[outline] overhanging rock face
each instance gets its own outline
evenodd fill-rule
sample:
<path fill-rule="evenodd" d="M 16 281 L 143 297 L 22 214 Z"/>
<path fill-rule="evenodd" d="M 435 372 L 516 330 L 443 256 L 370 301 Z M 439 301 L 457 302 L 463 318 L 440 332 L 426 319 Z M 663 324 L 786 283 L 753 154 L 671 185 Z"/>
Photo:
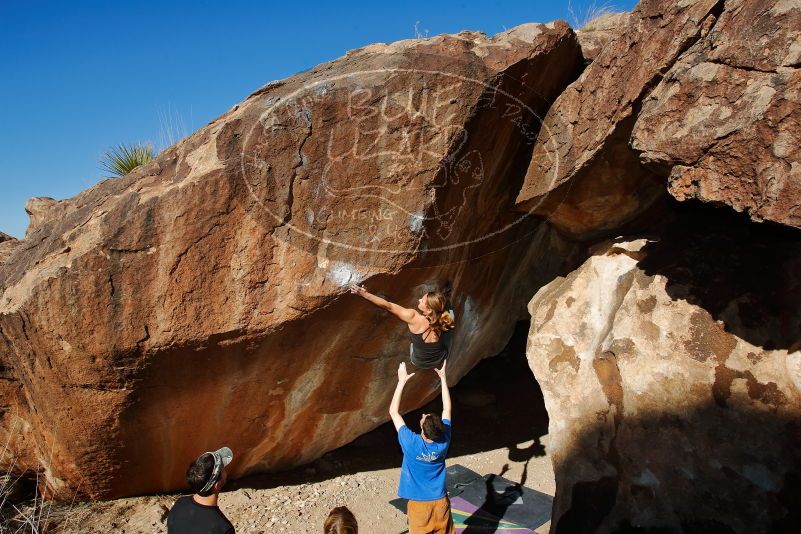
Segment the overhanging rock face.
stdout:
<path fill-rule="evenodd" d="M 491 38 L 472 32 L 369 46 L 296 76 L 267 85 L 198 132 L 121 179 L 102 182 L 71 200 L 31 204 L 37 219 L 0 267 L 0 396 L 3 438 L 10 439 L 17 469 L 41 470 L 56 496 L 109 497 L 182 488 L 185 466 L 200 452 L 228 444 L 235 452 L 232 475 L 285 468 L 312 460 L 384 422 L 398 363 L 408 357 L 408 337 L 402 324 L 347 292 L 348 283 L 360 282 L 411 307 L 423 287 L 449 279 L 459 323 L 450 368 L 455 379 L 503 346 L 533 291 L 560 271 L 574 249 L 543 224 L 511 211 L 546 107 L 580 71 L 582 58 L 574 33 L 563 22 L 522 26 Z M 407 408 L 421 405 L 437 391 L 434 373 L 421 373 L 410 385 Z"/>
<path fill-rule="evenodd" d="M 687 51 L 645 101 L 632 135 L 632 147 L 641 153 L 640 160 L 667 176 L 670 193 L 679 200 L 694 199 L 726 205 L 748 214 L 755 221 L 771 221 L 801 229 L 801 149 L 796 141 L 801 133 L 801 46 L 797 37 L 801 27 L 801 3 L 788 1 L 726 0 L 724 11 L 705 37 Z"/>
<path fill-rule="evenodd" d="M 588 54 L 598 51 L 591 64 L 552 105 L 540 130 L 526 178 L 517 200 L 519 209 L 543 215 L 564 232 L 586 240 L 611 233 L 647 210 L 667 190 L 677 200 L 697 199 L 745 211 L 754 221 L 771 221 L 801 229 L 801 150 L 795 142 L 801 121 L 801 53 L 796 36 L 801 29 L 801 8 L 797 2 L 778 0 L 695 0 L 679 2 L 644 0 L 611 32 L 600 32 L 606 41 L 596 45 L 592 32 L 579 32 Z"/>
<path fill-rule="evenodd" d="M 629 15 L 583 73 L 554 103 L 544 120 L 517 203 L 520 210 L 533 211 L 545 217 L 565 232 L 580 238 L 588 238 L 613 230 L 646 210 L 665 189 L 664 183 L 655 179 L 654 172 L 640 164 L 636 153 L 629 146 L 632 129 L 643 100 L 661 77 L 693 43 L 697 42 L 715 19 L 721 3 L 714 0 L 679 2 L 644 0 Z"/>

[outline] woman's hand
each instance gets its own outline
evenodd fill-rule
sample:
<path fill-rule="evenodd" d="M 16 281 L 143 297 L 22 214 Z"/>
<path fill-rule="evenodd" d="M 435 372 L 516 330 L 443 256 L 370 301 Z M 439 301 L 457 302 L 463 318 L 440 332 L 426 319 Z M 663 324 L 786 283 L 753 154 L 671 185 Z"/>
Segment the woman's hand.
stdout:
<path fill-rule="evenodd" d="M 415 373 L 410 374 L 407 372 L 405 362 L 401 362 L 399 366 L 398 371 L 398 378 L 399 382 L 404 383 L 408 381 Z"/>
<path fill-rule="evenodd" d="M 362 286 L 360 286 L 356 284 L 351 284 L 350 287 L 350 292 L 354 294 L 356 294 L 362 297 L 363 297 L 369 292 Z"/>
<path fill-rule="evenodd" d="M 446 379 L 446 370 L 447 360 L 448 359 L 444 360 L 441 368 L 439 369 L 436 368 L 434 369 L 437 375 L 439 376 L 440 380 L 445 381 Z"/>
<path fill-rule="evenodd" d="M 377 295 L 371 293 L 364 287 L 357 284 L 351 284 L 349 287 L 351 293 L 358 295 L 374 305 L 391 313 L 408 324 L 412 322 L 416 316 L 415 310 L 404 308 Z"/>

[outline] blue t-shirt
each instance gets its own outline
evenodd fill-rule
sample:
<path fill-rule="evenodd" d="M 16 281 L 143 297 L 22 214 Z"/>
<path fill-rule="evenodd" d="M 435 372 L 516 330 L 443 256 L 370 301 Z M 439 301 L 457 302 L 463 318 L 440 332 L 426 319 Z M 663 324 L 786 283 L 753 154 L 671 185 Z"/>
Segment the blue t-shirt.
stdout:
<path fill-rule="evenodd" d="M 427 501 L 438 500 L 446 495 L 445 468 L 445 460 L 451 439 L 451 422 L 447 419 L 442 419 L 445 431 L 440 441 L 436 442 L 427 442 L 419 435 L 414 433 L 404 424 L 398 431 L 398 437 L 403 453 L 403 459 L 398 492 L 399 497 L 417 501 Z"/>

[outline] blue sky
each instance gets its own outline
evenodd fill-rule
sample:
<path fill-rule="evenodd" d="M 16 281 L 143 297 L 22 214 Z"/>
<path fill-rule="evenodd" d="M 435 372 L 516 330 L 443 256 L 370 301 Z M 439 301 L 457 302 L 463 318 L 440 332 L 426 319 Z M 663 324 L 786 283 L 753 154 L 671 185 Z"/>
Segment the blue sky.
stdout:
<path fill-rule="evenodd" d="M 267 82 L 280 79 L 342 55 L 348 50 L 376 42 L 387 42 L 414 37 L 416 30 L 429 36 L 471 29 L 493 34 L 525 22 L 546 22 L 560 17 L 569 21 L 568 0 L 547 1 L 367 2 L 308 2 L 294 5 L 287 2 L 135 1 L 0 1 L 0 63 L 5 67 L 0 83 L 0 231 L 22 238 L 28 221 L 22 205 L 32 196 L 71 197 L 104 177 L 96 161 L 105 148 L 115 144 L 149 141 L 160 147 L 203 126 Z M 573 11 L 580 14 L 592 5 L 592 0 L 572 0 Z M 634 8 L 634 0 L 619 0 L 609 3 L 619 10 Z"/>

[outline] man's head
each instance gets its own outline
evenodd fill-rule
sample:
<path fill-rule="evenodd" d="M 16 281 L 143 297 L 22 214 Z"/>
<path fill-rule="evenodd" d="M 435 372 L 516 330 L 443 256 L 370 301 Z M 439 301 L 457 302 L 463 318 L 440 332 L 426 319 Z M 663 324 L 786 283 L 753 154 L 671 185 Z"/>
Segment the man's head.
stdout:
<path fill-rule="evenodd" d="M 423 437 L 435 442 L 440 440 L 444 434 L 445 430 L 440 415 L 434 413 L 430 414 L 423 414 L 420 421 L 421 433 Z"/>
<path fill-rule="evenodd" d="M 227 475 L 225 468 L 230 462 L 233 457 L 232 451 L 226 447 L 216 450 L 218 451 L 204 453 L 191 463 L 186 472 L 186 480 L 190 487 L 192 492 L 202 497 L 206 497 L 220 492 L 227 479 Z"/>

